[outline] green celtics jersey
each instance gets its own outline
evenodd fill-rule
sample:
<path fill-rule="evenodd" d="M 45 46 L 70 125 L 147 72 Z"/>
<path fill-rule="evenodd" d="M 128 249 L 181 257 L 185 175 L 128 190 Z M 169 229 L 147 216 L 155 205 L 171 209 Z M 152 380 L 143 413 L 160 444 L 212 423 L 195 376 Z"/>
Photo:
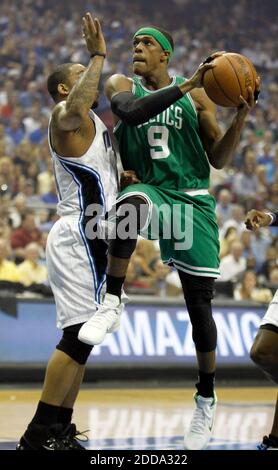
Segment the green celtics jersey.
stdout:
<path fill-rule="evenodd" d="M 134 170 L 142 183 L 149 184 L 175 190 L 194 189 L 207 189 L 209 185 L 209 166 L 206 154 L 199 135 L 199 125 L 196 111 L 191 95 L 188 93 L 163 112 L 146 122 L 136 126 L 131 126 L 119 121 L 114 130 L 115 135 L 118 142 L 122 162 L 124 170 Z M 139 98 L 157 92 L 146 89 L 138 76 L 134 77 L 133 94 Z M 185 79 L 181 77 L 174 77 L 170 86 L 181 84 Z"/>

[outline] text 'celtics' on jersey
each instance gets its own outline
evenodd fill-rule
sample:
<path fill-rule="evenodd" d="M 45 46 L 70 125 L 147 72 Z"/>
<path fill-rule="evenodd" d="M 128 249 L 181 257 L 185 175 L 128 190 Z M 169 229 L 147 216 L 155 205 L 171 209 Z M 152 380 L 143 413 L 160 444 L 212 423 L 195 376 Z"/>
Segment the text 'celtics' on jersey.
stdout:
<path fill-rule="evenodd" d="M 135 126 L 128 126 L 120 120 L 113 131 L 118 142 L 122 162 L 124 170 L 134 170 L 141 181 L 144 183 L 175 190 L 196 189 L 207 189 L 209 185 L 209 163 L 199 135 L 199 124 L 195 106 L 189 92 L 164 111 L 145 123 Z M 149 90 L 142 84 L 141 78 L 133 77 L 133 94 L 139 98 L 157 92 Z M 186 80 L 182 77 L 174 77 L 170 86 L 178 85 Z"/>

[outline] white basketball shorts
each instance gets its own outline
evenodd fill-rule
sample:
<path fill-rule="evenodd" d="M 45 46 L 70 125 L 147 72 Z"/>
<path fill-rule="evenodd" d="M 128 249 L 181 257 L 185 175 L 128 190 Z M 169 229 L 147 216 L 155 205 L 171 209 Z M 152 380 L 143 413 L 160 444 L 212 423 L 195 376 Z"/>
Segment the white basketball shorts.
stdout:
<path fill-rule="evenodd" d="M 62 329 L 75 324 L 86 322 L 96 310 L 96 302 L 100 302 L 100 296 L 103 294 L 105 283 L 106 260 L 107 244 L 101 240 L 88 240 L 85 235 L 85 228 L 79 219 L 79 215 L 63 216 L 55 223 L 50 232 L 48 237 L 46 251 L 46 257 L 48 270 L 49 280 L 55 299 L 57 314 L 57 327 Z"/>

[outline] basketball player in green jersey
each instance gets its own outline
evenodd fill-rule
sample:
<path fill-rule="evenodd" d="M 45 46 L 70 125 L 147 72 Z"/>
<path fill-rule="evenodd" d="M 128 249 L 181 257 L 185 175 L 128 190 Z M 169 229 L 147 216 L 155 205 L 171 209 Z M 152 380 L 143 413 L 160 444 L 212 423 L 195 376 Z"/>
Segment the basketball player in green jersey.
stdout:
<path fill-rule="evenodd" d="M 115 124 L 114 132 L 118 142 L 123 169 L 135 171 L 141 182 L 127 187 L 118 197 L 118 221 L 122 222 L 127 204 L 137 209 L 137 228 L 142 234 L 143 229 L 151 239 L 154 235 L 154 224 L 160 241 L 161 255 L 164 262 L 177 268 L 182 283 L 185 300 L 192 325 L 199 370 L 199 379 L 195 396 L 196 408 L 189 430 L 184 440 L 186 449 L 204 449 L 211 436 L 217 397 L 214 392 L 215 356 L 217 333 L 212 315 L 211 302 L 213 295 L 214 279 L 219 276 L 219 253 L 218 230 L 214 211 L 215 201 L 208 191 L 210 169 L 209 164 L 219 169 L 230 162 L 240 138 L 240 133 L 249 110 L 255 105 L 254 97 L 250 87 L 248 103 L 241 97 L 241 105 L 238 109 L 231 125 L 223 137 L 216 120 L 215 106 L 208 98 L 202 88 L 202 78 L 206 70 L 213 67 L 213 58 L 222 53 L 216 53 L 203 62 L 190 79 L 169 76 L 168 67 L 174 48 L 173 40 L 169 33 L 157 27 L 143 27 L 136 32 L 133 39 L 133 70 L 136 75 L 133 79 L 120 75 L 114 75 L 106 82 L 106 94 L 111 103 Z M 108 303 L 105 299 L 99 314 L 83 325 L 78 338 L 90 344 L 97 344 L 103 340 L 108 329 L 107 320 L 109 315 L 113 323 L 113 309 L 118 305 L 129 259 L 137 242 L 133 239 L 121 239 L 117 231 L 115 239 L 110 241 L 107 280 Z M 167 215 L 162 214 L 161 207 L 167 208 Z M 181 244 L 180 232 L 185 235 Z"/>

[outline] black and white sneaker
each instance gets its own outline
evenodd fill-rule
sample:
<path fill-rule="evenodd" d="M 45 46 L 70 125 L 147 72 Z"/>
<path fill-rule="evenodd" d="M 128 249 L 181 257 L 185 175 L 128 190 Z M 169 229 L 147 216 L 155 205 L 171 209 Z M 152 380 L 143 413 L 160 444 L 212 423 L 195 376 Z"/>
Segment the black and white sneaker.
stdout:
<path fill-rule="evenodd" d="M 63 430 L 63 425 L 59 424 L 55 424 L 50 426 L 41 425 L 37 424 L 30 424 L 17 445 L 15 450 L 51 450 L 49 451 L 58 450 L 69 450 L 67 446 L 63 442 L 60 436 Z"/>
<path fill-rule="evenodd" d="M 75 424 L 71 423 L 65 427 L 63 431 L 60 435 L 59 437 L 61 440 L 63 444 L 67 449 L 68 450 L 86 450 L 84 446 L 81 445 L 80 441 L 84 442 L 88 442 L 88 438 L 84 433 L 87 431 L 81 432 L 77 431 L 76 426 Z M 79 436 L 83 436 L 83 438 L 77 437 Z"/>
<path fill-rule="evenodd" d="M 269 436 L 264 436 L 263 439 L 262 443 L 257 446 L 257 449 L 260 450 L 278 450 L 278 437 L 274 436 L 270 434 Z"/>

